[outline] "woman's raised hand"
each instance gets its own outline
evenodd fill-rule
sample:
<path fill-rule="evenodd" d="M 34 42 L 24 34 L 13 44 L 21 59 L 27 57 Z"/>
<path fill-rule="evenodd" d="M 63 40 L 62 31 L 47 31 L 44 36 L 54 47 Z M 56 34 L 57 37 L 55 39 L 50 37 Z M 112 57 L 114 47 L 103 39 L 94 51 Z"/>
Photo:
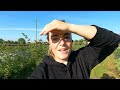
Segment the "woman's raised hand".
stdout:
<path fill-rule="evenodd" d="M 52 31 L 55 30 L 65 31 L 69 31 L 69 24 L 65 22 L 58 20 L 53 20 L 53 21 L 47 24 L 40 33 L 40 35 L 47 34 L 47 33 Z"/>

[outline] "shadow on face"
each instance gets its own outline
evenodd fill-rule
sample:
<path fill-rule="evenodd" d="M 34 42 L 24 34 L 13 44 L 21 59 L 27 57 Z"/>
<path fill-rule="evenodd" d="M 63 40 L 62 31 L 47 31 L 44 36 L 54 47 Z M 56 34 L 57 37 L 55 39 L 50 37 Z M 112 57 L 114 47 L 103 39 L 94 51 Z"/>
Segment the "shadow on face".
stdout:
<path fill-rule="evenodd" d="M 71 42 L 72 40 L 71 33 L 70 32 L 56 31 L 51 31 L 53 32 L 49 32 L 49 37 L 48 38 L 49 42 L 51 42 L 55 44 L 55 43 L 59 43 L 62 39 L 64 42 Z"/>

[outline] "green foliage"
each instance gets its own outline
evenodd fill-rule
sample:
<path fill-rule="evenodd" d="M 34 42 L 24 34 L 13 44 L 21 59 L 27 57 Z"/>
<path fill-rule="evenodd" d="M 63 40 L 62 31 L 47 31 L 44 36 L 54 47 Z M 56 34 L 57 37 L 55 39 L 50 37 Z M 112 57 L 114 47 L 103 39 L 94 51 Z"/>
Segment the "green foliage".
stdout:
<path fill-rule="evenodd" d="M 1 39 L 1 43 L 2 42 L 4 41 L 5 42 L 0 45 L 0 78 L 3 79 L 25 79 L 29 78 L 29 77 L 33 71 L 36 66 L 42 62 L 44 56 L 47 55 L 48 48 L 48 44 L 47 44 L 43 42 L 42 43 L 42 39 L 40 42 L 32 43 L 30 43 L 30 38 L 29 40 L 28 36 L 23 33 L 21 34 L 25 37 L 23 38 L 19 38 L 18 41 L 9 41 L 11 40 L 5 41 Z M 27 40 L 28 43 L 27 44 L 25 40 Z M 11 44 L 13 45 L 10 45 Z"/>
<path fill-rule="evenodd" d="M 22 34 L 27 41 L 29 42 L 30 41 L 30 37 L 29 39 L 28 36 L 23 33 Z"/>
<path fill-rule="evenodd" d="M 19 38 L 18 41 L 18 43 L 22 45 L 25 44 L 26 44 L 26 42 L 24 38 Z"/>
<path fill-rule="evenodd" d="M 47 54 L 48 46 L 41 44 L 37 44 L 37 46 L 34 44 L 29 44 L 29 46 L 22 46 L 6 47 L 5 45 L 5 48 L 1 48 L 0 57 L 0 75 L 1 79 L 27 79 L 30 75 L 34 69 L 38 64 L 42 62 L 43 57 Z"/>
<path fill-rule="evenodd" d="M 119 72 L 120 72 L 120 59 L 119 57 L 116 61 L 116 66 Z"/>
<path fill-rule="evenodd" d="M 85 47 L 87 45 L 87 41 L 83 39 L 79 39 L 81 40 L 74 40 L 73 43 L 72 50 L 76 50 L 80 48 Z"/>
<path fill-rule="evenodd" d="M 2 39 L 0 39 L 0 44 L 3 44 L 4 40 Z"/>
<path fill-rule="evenodd" d="M 7 46 L 6 43 L 2 44 L 2 46 L 0 46 L 0 78 L 3 79 L 27 79 L 31 74 L 37 65 L 41 63 L 43 59 L 44 56 L 47 55 L 48 48 L 48 44 L 47 46 L 46 42 L 42 42 L 42 40 L 38 43 L 30 43 L 26 46 L 18 46 L 20 45 L 12 46 Z M 116 61 L 116 66 L 119 71 L 120 71 L 120 49 L 118 49 L 114 52 L 117 60 Z M 98 72 L 96 73 L 94 73 L 94 75 L 99 77 L 99 75 L 101 75 L 100 78 L 101 77 L 103 73 L 107 71 L 105 68 L 106 68 L 106 64 L 104 65 L 105 67 L 101 66 L 103 67 L 97 69 L 96 72 L 98 69 Z M 73 44 L 73 48 L 71 49 L 76 50 L 85 46 L 87 44 Z M 93 79 L 94 77 L 92 73 Z"/>
<path fill-rule="evenodd" d="M 27 79 L 31 74 L 36 66 L 42 62 L 44 56 L 47 55 L 48 49 L 48 44 L 45 44 L 47 43 L 41 41 L 40 43 L 30 43 L 26 46 L 18 46 L 20 45 L 12 46 L 8 46 L 5 44 L 0 47 L 1 52 L 0 53 L 0 75 L 1 79 Z M 73 49 L 75 50 L 83 46 L 79 45 L 73 45 Z"/>
<path fill-rule="evenodd" d="M 82 45 L 79 45 L 73 44 L 72 49 L 72 50 L 76 50 L 85 46 Z"/>
<path fill-rule="evenodd" d="M 120 58 L 120 49 L 118 48 L 114 51 L 115 55 L 115 58 L 118 59 Z"/>
<path fill-rule="evenodd" d="M 118 48 L 117 48 L 114 53 L 115 53 L 116 63 L 116 67 L 120 73 L 120 49 Z"/>

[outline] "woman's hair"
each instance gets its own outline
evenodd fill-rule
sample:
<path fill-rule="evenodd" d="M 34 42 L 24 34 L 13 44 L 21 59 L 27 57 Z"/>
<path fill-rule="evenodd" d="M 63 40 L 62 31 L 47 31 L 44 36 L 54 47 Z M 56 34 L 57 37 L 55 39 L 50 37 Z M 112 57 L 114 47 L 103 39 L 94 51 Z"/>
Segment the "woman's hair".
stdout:
<path fill-rule="evenodd" d="M 49 56 L 52 58 L 54 57 L 54 55 L 51 48 L 49 46 L 48 55 Z M 47 35 L 47 39 L 49 42 L 49 32 Z"/>

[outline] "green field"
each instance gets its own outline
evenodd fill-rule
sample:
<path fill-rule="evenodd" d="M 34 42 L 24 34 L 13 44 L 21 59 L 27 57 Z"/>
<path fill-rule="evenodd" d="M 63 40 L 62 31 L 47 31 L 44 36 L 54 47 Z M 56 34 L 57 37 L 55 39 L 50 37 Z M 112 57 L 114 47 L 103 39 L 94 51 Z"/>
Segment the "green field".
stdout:
<path fill-rule="evenodd" d="M 111 55 L 107 57 L 104 61 L 99 64 L 94 68 L 93 69 L 91 73 L 91 74 L 90 78 L 93 79 L 120 79 L 120 77 L 117 69 L 116 68 L 115 56 L 116 55 L 112 54 Z"/>
<path fill-rule="evenodd" d="M 48 47 L 49 46 L 44 43 L 36 44 L 32 44 L 32 43 L 26 46 L 4 46 L 4 45 L 0 47 L 0 78 L 3 79 L 25 79 L 29 77 L 34 69 L 38 64 L 42 62 L 44 56 L 47 55 Z M 116 57 L 120 58 L 119 52 L 120 54 L 120 49 L 117 49 L 115 54 L 114 52 L 109 56 L 102 62 L 92 69 L 90 79 L 120 79 L 120 74 L 117 69 L 116 66 Z M 76 49 L 80 48 L 84 46 L 80 45 L 73 44 L 73 50 L 78 50 Z M 118 66 L 120 62 L 118 59 Z M 118 68 L 120 67 L 119 65 Z"/>

